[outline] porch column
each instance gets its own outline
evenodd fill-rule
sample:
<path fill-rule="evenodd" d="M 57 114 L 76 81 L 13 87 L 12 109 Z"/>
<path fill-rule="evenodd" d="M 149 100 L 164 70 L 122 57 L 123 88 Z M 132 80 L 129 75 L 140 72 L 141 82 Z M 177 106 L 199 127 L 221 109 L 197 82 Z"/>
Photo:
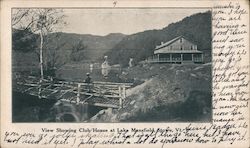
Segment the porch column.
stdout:
<path fill-rule="evenodd" d="M 172 54 L 170 52 L 170 62 L 172 62 Z"/>
<path fill-rule="evenodd" d="M 192 60 L 194 63 L 193 57 L 193 53 L 192 56 Z"/>
<path fill-rule="evenodd" d="M 201 55 L 201 62 L 203 62 L 203 52 Z"/>
<path fill-rule="evenodd" d="M 160 61 L 159 58 L 159 53 L 158 56 L 158 63 Z"/>
<path fill-rule="evenodd" d="M 181 63 L 183 60 L 183 54 L 181 54 Z"/>

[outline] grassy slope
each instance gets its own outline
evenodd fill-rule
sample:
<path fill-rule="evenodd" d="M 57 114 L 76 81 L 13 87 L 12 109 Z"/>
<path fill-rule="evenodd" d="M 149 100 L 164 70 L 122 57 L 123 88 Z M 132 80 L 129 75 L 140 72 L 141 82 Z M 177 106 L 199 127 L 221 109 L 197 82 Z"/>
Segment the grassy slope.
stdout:
<path fill-rule="evenodd" d="M 93 121 L 106 122 L 133 121 L 137 122 L 148 121 L 207 121 L 211 120 L 211 65 L 208 64 L 204 65 L 181 65 L 159 64 L 153 65 L 137 66 L 127 71 L 128 72 L 127 77 L 133 77 L 137 80 L 144 80 L 144 83 L 128 91 L 128 95 L 127 99 L 128 103 L 125 108 L 117 111 L 110 112 L 110 110 L 106 110 L 104 114 L 100 116 L 99 114 L 92 118 Z"/>

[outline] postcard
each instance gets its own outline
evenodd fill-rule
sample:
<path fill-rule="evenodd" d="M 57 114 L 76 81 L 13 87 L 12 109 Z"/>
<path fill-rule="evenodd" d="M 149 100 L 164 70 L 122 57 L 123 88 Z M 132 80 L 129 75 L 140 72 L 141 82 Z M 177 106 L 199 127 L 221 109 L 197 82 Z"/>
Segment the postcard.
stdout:
<path fill-rule="evenodd" d="M 190 147 L 249 147 L 249 19 L 249 3 L 245 1 L 187 1 L 136 1 L 132 2 L 124 1 L 63 1 L 1 1 L 1 16 L 1 147 L 7 148 L 26 147 L 70 147 L 74 148 L 89 147 L 175 147 L 181 146 Z"/>

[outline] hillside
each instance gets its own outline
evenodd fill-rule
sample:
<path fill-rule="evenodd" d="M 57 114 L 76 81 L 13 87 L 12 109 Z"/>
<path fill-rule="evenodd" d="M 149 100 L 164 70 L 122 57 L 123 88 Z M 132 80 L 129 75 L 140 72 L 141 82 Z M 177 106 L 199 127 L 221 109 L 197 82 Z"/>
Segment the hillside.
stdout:
<path fill-rule="evenodd" d="M 52 33 L 46 36 L 44 45 L 46 50 L 44 53 L 48 59 L 55 59 L 58 66 L 68 63 L 73 63 L 77 64 L 93 62 L 103 60 L 103 55 L 108 55 L 110 64 L 121 64 L 123 67 L 128 65 L 129 58 L 134 58 L 134 62 L 137 63 L 152 55 L 154 50 L 155 46 L 172 39 L 180 35 L 182 35 L 198 45 L 198 50 L 206 51 L 205 52 L 205 57 L 208 57 L 208 62 L 211 62 L 211 55 L 206 53 L 210 53 L 211 49 L 211 12 L 207 12 L 203 13 L 199 13 L 185 18 L 179 22 L 173 23 L 160 30 L 148 30 L 130 35 L 126 35 L 119 33 L 112 33 L 105 36 L 101 36 L 86 34 L 64 33 L 62 32 Z M 27 31 L 22 31 L 13 29 L 13 64 L 16 66 L 22 65 L 27 66 L 27 63 L 32 63 L 36 66 L 38 61 L 37 50 L 39 43 L 39 36 Z"/>
<path fill-rule="evenodd" d="M 83 34 L 63 33 L 52 33 L 54 34 L 50 34 L 50 38 L 57 38 L 56 43 L 55 41 L 49 42 L 50 45 L 48 46 L 56 46 L 56 44 L 65 44 L 62 48 L 64 50 L 69 50 L 73 47 L 71 46 L 78 44 L 78 42 L 82 41 L 82 43 L 85 47 L 85 48 L 82 52 L 78 52 L 78 54 L 82 54 L 82 56 L 80 60 L 79 61 L 84 59 L 87 60 L 96 60 L 101 57 L 102 57 L 104 53 L 105 53 L 111 49 L 118 43 L 120 42 L 125 35 L 124 35 L 120 33 L 112 33 L 105 36 L 100 36 L 87 34 Z"/>
<path fill-rule="evenodd" d="M 179 22 L 173 23 L 159 30 L 148 30 L 130 35 L 125 35 L 118 33 L 114 33 L 104 36 L 99 36 L 87 34 L 81 35 L 82 34 L 64 33 L 60 32 L 50 34 L 45 37 L 44 49 L 44 58 L 48 65 L 51 60 L 57 65 L 55 74 L 56 78 L 68 81 L 78 81 L 82 82 L 86 77 L 86 72 L 90 73 L 93 81 L 114 82 L 126 82 L 133 83 L 133 86 L 126 91 L 126 96 L 123 109 L 110 109 L 98 108 L 93 111 L 89 106 L 88 111 L 93 113 L 89 119 L 84 118 L 83 122 L 177 122 L 211 122 L 212 116 L 212 86 L 211 63 L 199 64 L 183 63 L 185 64 L 168 64 L 164 63 L 158 64 L 152 64 L 144 62 L 139 62 L 153 54 L 155 46 L 172 39 L 177 36 L 182 35 L 198 45 L 198 49 L 211 54 L 211 12 L 207 12 L 193 15 L 185 18 Z M 32 73 L 32 67 L 39 68 L 38 63 L 39 36 L 28 31 L 13 30 L 12 55 L 12 63 L 14 67 L 13 76 L 15 76 L 15 69 L 25 70 L 22 66 L 28 67 L 27 72 Z M 49 105 L 42 105 L 38 102 L 32 104 L 25 99 L 28 96 L 20 96 L 25 98 L 13 105 L 17 108 L 23 104 L 25 110 L 21 111 L 17 109 L 12 111 L 18 114 L 15 118 L 19 120 L 48 121 L 45 117 L 50 117 L 54 107 L 58 108 L 63 111 L 66 108 L 57 103 L 52 107 Z M 118 65 L 112 67 L 107 77 L 103 75 L 102 69 L 96 68 L 90 70 L 89 62 L 103 60 L 103 55 L 109 55 L 108 61 L 112 64 L 120 64 L 125 67 L 120 68 Z M 131 67 L 127 67 L 128 61 L 132 56 L 137 64 Z M 45 113 L 41 119 L 32 114 L 41 115 L 34 112 L 36 108 Z M 99 62 L 94 64 L 100 65 Z M 74 113 L 79 115 L 79 112 Z"/>
<path fill-rule="evenodd" d="M 126 79 L 133 79 L 137 81 L 142 81 L 144 82 L 128 90 L 126 100 L 128 102 L 126 106 L 119 110 L 112 110 L 108 109 L 100 111 L 99 113 L 90 119 L 90 122 L 171 122 L 175 121 L 184 122 L 193 121 L 206 122 L 211 121 L 212 114 L 211 110 L 212 106 L 211 101 L 212 101 L 211 90 L 211 63 L 209 64 L 200 64 L 202 65 L 194 64 L 181 65 L 175 64 L 139 64 L 136 66 L 126 70 Z"/>
<path fill-rule="evenodd" d="M 124 37 L 122 41 L 120 42 L 110 51 L 106 54 L 110 57 L 110 63 L 114 64 L 118 63 L 124 65 L 122 66 L 127 66 L 129 58 L 132 57 L 134 58 L 136 62 L 143 60 L 149 56 L 153 54 L 153 51 L 156 45 L 158 45 L 162 42 L 168 41 L 178 36 L 183 35 L 191 41 L 197 44 L 199 50 L 211 50 L 211 12 L 207 12 L 203 13 L 199 13 L 185 18 L 179 22 L 173 23 L 164 28 L 160 30 L 149 30 L 130 35 Z"/>
<path fill-rule="evenodd" d="M 125 35 L 120 33 L 112 33 L 105 36 L 101 36 L 85 34 L 79 34 L 56 32 L 58 33 L 52 33 L 46 36 L 44 40 L 44 52 L 45 56 L 44 57 L 50 60 L 56 59 L 56 64 L 61 65 L 66 63 L 77 62 L 84 62 L 95 61 L 103 57 L 104 53 L 108 52 L 111 49 L 125 37 Z M 13 66 L 18 67 L 32 66 L 36 66 L 39 62 L 38 55 L 40 40 L 39 35 L 34 34 L 27 30 L 21 30 L 13 29 L 12 36 Z M 52 57 L 54 53 L 56 56 Z"/>

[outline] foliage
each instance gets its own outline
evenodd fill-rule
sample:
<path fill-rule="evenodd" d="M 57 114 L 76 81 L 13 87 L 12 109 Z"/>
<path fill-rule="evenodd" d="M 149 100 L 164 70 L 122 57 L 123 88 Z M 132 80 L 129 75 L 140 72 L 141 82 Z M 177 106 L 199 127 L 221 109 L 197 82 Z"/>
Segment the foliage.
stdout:
<path fill-rule="evenodd" d="M 63 10 L 61 9 L 50 8 L 36 9 L 28 8 L 30 9 L 13 9 L 12 12 L 12 27 L 16 29 L 23 30 L 27 30 L 27 29 L 34 33 L 39 33 L 39 32 L 42 28 L 42 30 L 44 34 L 58 30 L 61 26 L 62 25 L 66 25 L 66 24 L 63 19 L 66 17 L 63 13 Z"/>
<path fill-rule="evenodd" d="M 110 34 L 106 36 L 99 36 L 84 34 L 78 34 L 68 33 L 57 32 L 53 33 L 50 33 L 45 36 L 44 41 L 44 57 L 46 58 L 48 53 L 52 53 L 56 52 L 57 65 L 61 65 L 62 63 L 75 62 L 79 62 L 83 60 L 86 61 L 94 61 L 98 60 L 103 61 L 103 55 L 108 51 L 113 48 L 116 44 L 120 42 L 125 35 L 121 34 Z M 25 34 L 16 34 L 19 32 L 25 32 L 22 30 L 13 29 L 12 37 L 13 51 L 21 51 L 24 55 L 29 51 L 32 52 L 37 52 L 39 47 L 39 36 L 31 32 L 32 36 L 31 41 L 27 40 L 23 40 L 19 41 L 20 38 L 26 38 Z M 32 62 L 30 58 L 25 60 Z M 35 47 L 35 48 L 28 47 L 30 46 Z M 24 48 L 18 48 L 22 46 Z M 25 62 L 28 63 L 30 62 Z M 27 52 L 26 51 L 27 48 Z"/>
<path fill-rule="evenodd" d="M 127 66 L 130 57 L 134 58 L 135 62 L 139 61 L 144 60 L 148 57 L 153 54 L 154 48 L 162 42 L 168 41 L 178 36 L 182 35 L 191 41 L 197 44 L 199 50 L 211 50 L 211 13 L 209 10 L 208 12 L 195 14 L 191 16 L 185 18 L 179 22 L 173 23 L 164 28 L 160 30 L 150 30 L 134 34 L 127 36 L 110 51 L 107 53 L 110 58 L 110 63 L 114 64 L 118 63 L 124 66 Z"/>
<path fill-rule="evenodd" d="M 37 42 L 39 38 L 37 37 L 39 36 L 33 33 L 29 30 L 25 29 L 26 30 L 21 30 L 13 29 L 12 32 L 12 48 L 15 50 L 25 52 L 33 51 L 37 49 L 38 49 L 38 45 Z"/>
<path fill-rule="evenodd" d="M 79 61 L 83 59 L 84 58 L 83 49 L 84 51 L 87 47 L 88 46 L 84 45 L 83 40 L 79 40 L 78 43 L 72 45 L 71 60 L 74 61 Z"/>
<path fill-rule="evenodd" d="M 44 9 L 13 9 L 12 14 L 12 26 L 13 28 L 17 28 L 20 30 L 29 30 L 31 33 L 40 35 L 39 42 L 40 44 L 38 50 L 35 50 L 39 58 L 40 63 L 41 79 L 43 79 L 43 73 L 44 65 L 46 70 L 54 68 L 56 60 L 56 52 L 52 52 L 46 51 L 48 52 L 47 57 L 45 56 L 44 58 L 44 48 L 46 45 L 44 46 L 45 37 L 47 34 L 56 30 L 60 24 L 64 24 L 63 19 L 65 17 L 62 12 L 62 9 L 46 8 L 42 8 Z M 22 47 L 26 43 L 30 43 L 25 41 L 21 43 Z M 34 36 L 32 41 L 32 39 L 28 40 L 34 43 L 35 38 Z M 14 34 L 14 39 L 19 40 L 15 35 Z M 27 34 L 22 34 L 25 39 Z M 32 34 L 27 35 L 31 37 Z M 59 47 L 55 47 L 53 48 L 57 48 Z"/>
<path fill-rule="evenodd" d="M 207 51 L 211 51 L 211 12 L 203 13 L 195 14 L 175 23 L 173 23 L 164 28 L 160 30 L 150 30 L 126 36 L 122 34 L 117 33 L 113 33 L 106 36 L 98 36 L 86 34 L 62 33 L 63 32 L 50 33 L 46 34 L 44 40 L 44 52 L 45 56 L 50 53 L 55 56 L 47 58 L 48 62 L 44 63 L 50 63 L 50 59 L 56 63 L 51 65 L 61 65 L 64 63 L 71 62 L 90 61 L 101 62 L 104 55 L 108 55 L 109 59 L 109 63 L 114 64 L 120 64 L 123 66 L 128 66 L 129 58 L 133 58 L 135 63 L 144 60 L 148 57 L 152 55 L 154 50 L 155 46 L 172 39 L 180 35 L 184 36 L 188 39 L 197 44 L 199 50 Z M 22 31 L 13 29 L 13 49 L 25 52 L 28 51 L 37 51 L 39 44 L 39 36 L 35 33 L 32 34 L 32 31 L 27 29 Z M 27 37 L 26 34 L 30 34 L 30 37 Z"/>

